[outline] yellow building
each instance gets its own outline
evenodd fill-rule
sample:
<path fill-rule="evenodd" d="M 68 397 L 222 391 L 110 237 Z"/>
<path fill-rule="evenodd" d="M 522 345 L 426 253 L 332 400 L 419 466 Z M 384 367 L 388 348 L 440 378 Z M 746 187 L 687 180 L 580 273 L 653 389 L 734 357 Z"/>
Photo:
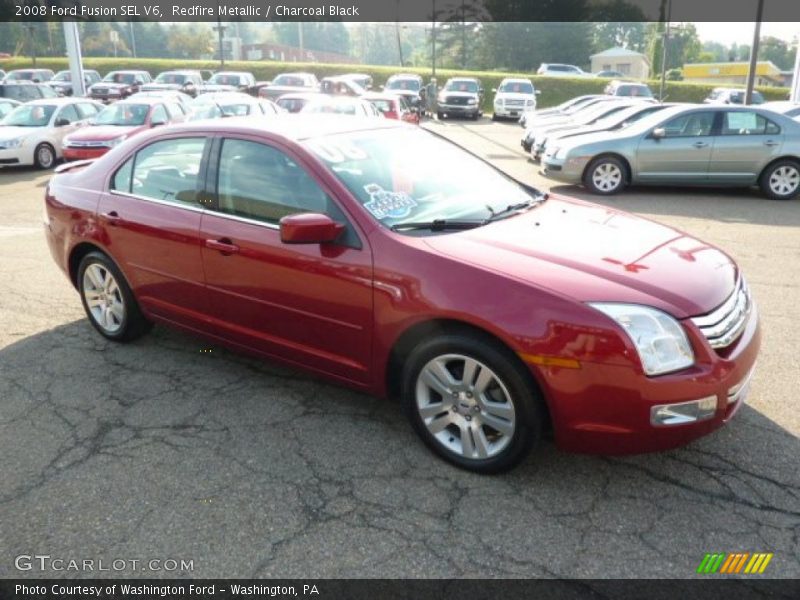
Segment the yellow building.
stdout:
<path fill-rule="evenodd" d="M 749 62 L 724 62 L 722 63 L 703 63 L 685 64 L 682 70 L 684 81 L 696 83 L 714 84 L 719 86 L 730 85 L 745 85 L 749 67 Z M 759 86 L 779 86 L 784 85 L 781 70 L 770 61 L 757 61 L 755 84 Z"/>

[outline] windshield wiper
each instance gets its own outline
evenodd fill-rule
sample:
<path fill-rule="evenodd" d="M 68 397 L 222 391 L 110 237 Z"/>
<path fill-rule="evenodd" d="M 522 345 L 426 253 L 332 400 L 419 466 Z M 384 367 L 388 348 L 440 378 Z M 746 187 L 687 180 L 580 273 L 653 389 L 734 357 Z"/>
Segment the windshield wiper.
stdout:
<path fill-rule="evenodd" d="M 454 230 L 466 230 L 479 227 L 486 223 L 484 221 L 476 220 L 464 221 L 441 219 L 435 219 L 435 220 L 419 222 L 403 222 L 392 225 L 391 228 L 394 231 L 423 230 L 437 231 Z"/>
<path fill-rule="evenodd" d="M 484 220 L 484 224 L 505 218 L 522 211 L 530 209 L 547 200 L 549 195 L 545 193 L 526 201 L 509 205 L 506 208 L 499 211 L 494 211 L 490 206 L 486 206 L 491 215 Z"/>

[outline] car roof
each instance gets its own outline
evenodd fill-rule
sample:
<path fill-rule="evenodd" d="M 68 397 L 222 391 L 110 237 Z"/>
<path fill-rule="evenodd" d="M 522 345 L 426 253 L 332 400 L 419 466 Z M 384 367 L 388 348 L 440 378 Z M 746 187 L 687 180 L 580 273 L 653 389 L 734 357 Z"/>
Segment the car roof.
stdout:
<path fill-rule="evenodd" d="M 196 121 L 169 126 L 172 133 L 192 133 L 200 131 L 224 134 L 229 133 L 255 134 L 262 133 L 276 135 L 292 141 L 299 141 L 324 136 L 371 130 L 396 128 L 406 126 L 392 119 L 379 119 L 354 117 L 338 118 L 327 115 L 306 114 L 302 115 L 282 114 L 274 118 L 264 119 L 249 117 L 232 117 L 221 119 Z"/>

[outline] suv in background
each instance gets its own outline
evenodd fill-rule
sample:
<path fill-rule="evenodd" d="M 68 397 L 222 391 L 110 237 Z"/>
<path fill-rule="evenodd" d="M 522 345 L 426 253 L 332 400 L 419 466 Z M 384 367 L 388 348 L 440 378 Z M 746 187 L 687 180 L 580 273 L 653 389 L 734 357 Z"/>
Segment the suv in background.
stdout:
<path fill-rule="evenodd" d="M 50 86 L 43 84 L 35 84 L 23 79 L 23 81 L 7 82 L 0 83 L 0 97 L 12 99 L 24 103 L 33 100 L 58 97 L 58 95 Z"/>
<path fill-rule="evenodd" d="M 296 73 L 283 73 L 274 78 L 268 86 L 259 88 L 258 97 L 268 99 L 273 101 L 283 95 L 288 93 L 307 92 L 315 92 L 319 91 L 319 82 L 315 74 L 303 72 Z"/>
<path fill-rule="evenodd" d="M 492 90 L 495 94 L 493 104 L 494 110 L 492 118 L 494 120 L 501 118 L 516 118 L 526 111 L 533 111 L 536 107 L 536 94 L 539 93 L 534 87 L 533 83 L 527 79 L 504 78 L 499 87 Z"/>
<path fill-rule="evenodd" d="M 481 107 L 483 99 L 483 88 L 479 79 L 459 77 L 448 79 L 445 85 L 440 92 L 437 99 L 437 117 L 441 120 L 448 116 L 466 116 L 476 121 L 482 113 Z"/>
<path fill-rule="evenodd" d="M 171 70 L 159 74 L 154 81 L 148 82 L 141 86 L 141 91 L 179 91 L 193 97 L 196 97 L 200 88 L 204 85 L 203 79 L 199 71 L 193 70 Z"/>
<path fill-rule="evenodd" d="M 5 83 L 24 81 L 35 83 L 43 83 L 51 80 L 54 76 L 54 71 L 47 69 L 17 69 L 7 73 L 4 79 Z"/>
<path fill-rule="evenodd" d="M 653 99 L 653 94 L 648 85 L 641 83 L 626 81 L 614 80 L 607 85 L 604 91 L 606 95 L 622 97 L 642 98 Z"/>
<path fill-rule="evenodd" d="M 552 77 L 587 77 L 592 75 L 587 73 L 577 66 L 565 64 L 549 63 L 542 63 L 537 71 L 537 74 Z"/>
<path fill-rule="evenodd" d="M 383 91 L 389 92 L 403 96 L 408 104 L 415 109 L 421 114 L 427 110 L 427 92 L 422 77 L 415 74 L 396 74 L 389 77 L 384 86 L 382 86 Z"/>
<path fill-rule="evenodd" d="M 138 70 L 121 70 L 110 72 L 99 82 L 91 86 L 88 91 L 89 96 L 93 99 L 106 103 L 125 98 L 141 90 L 141 86 L 152 81 L 150 74 L 146 71 Z"/>
<path fill-rule="evenodd" d="M 57 73 L 47 84 L 57 92 L 60 96 L 73 96 L 73 88 L 71 80 L 71 70 L 62 70 Z M 100 74 L 94 70 L 83 70 L 84 75 L 85 87 L 88 93 L 89 87 L 101 80 Z"/>
<path fill-rule="evenodd" d="M 254 76 L 251 72 L 233 71 L 224 71 L 215 73 L 203 84 L 199 91 L 201 93 L 219 92 L 228 91 L 235 91 L 248 93 L 254 96 L 253 91 L 256 85 L 256 81 Z"/>
<path fill-rule="evenodd" d="M 742 89 L 730 88 L 714 88 L 707 98 L 702 101 L 706 104 L 728 104 L 743 105 L 745 100 L 746 91 Z M 756 90 L 752 91 L 752 100 L 751 104 L 756 105 L 763 104 L 765 101 L 763 95 Z"/>

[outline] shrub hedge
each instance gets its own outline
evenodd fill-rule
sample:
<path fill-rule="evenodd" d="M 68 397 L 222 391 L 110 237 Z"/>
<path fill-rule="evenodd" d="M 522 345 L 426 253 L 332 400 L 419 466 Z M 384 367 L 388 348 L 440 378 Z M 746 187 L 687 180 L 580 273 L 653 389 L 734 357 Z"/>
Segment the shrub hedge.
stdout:
<path fill-rule="evenodd" d="M 436 76 L 441 86 L 448 77 L 463 76 L 477 77 L 481 80 L 486 91 L 483 108 L 486 113 L 492 112 L 493 90 L 506 77 L 517 77 L 530 78 L 541 93 L 538 98 L 538 106 L 543 108 L 556 105 L 578 95 L 602 93 L 608 80 L 591 78 L 556 78 L 520 73 L 502 73 L 494 71 L 466 71 L 439 69 Z M 253 72 L 257 80 L 271 80 L 280 73 L 292 71 L 305 71 L 314 73 L 319 77 L 355 72 L 367 73 L 372 76 L 376 87 L 382 85 L 391 75 L 400 71 L 419 74 L 427 81 L 430 77 L 430 68 L 423 68 L 342 64 L 301 63 L 266 61 L 227 61 L 225 69 Z M 149 71 L 153 75 L 166 70 L 191 68 L 215 70 L 219 68 L 219 61 L 203 60 L 108 58 L 84 57 L 85 68 L 98 70 L 101 74 L 120 69 L 141 69 Z M 668 81 L 665 84 L 665 100 L 677 102 L 701 102 L 716 85 Z M 38 68 L 49 68 L 55 71 L 68 68 L 67 58 L 37 58 Z M 777 87 L 757 87 L 767 100 L 783 100 L 787 98 L 789 88 Z M 26 57 L 16 57 L 0 61 L 0 68 L 7 70 L 32 67 L 31 60 Z M 656 94 L 659 88 L 660 80 L 651 80 L 647 82 Z"/>

